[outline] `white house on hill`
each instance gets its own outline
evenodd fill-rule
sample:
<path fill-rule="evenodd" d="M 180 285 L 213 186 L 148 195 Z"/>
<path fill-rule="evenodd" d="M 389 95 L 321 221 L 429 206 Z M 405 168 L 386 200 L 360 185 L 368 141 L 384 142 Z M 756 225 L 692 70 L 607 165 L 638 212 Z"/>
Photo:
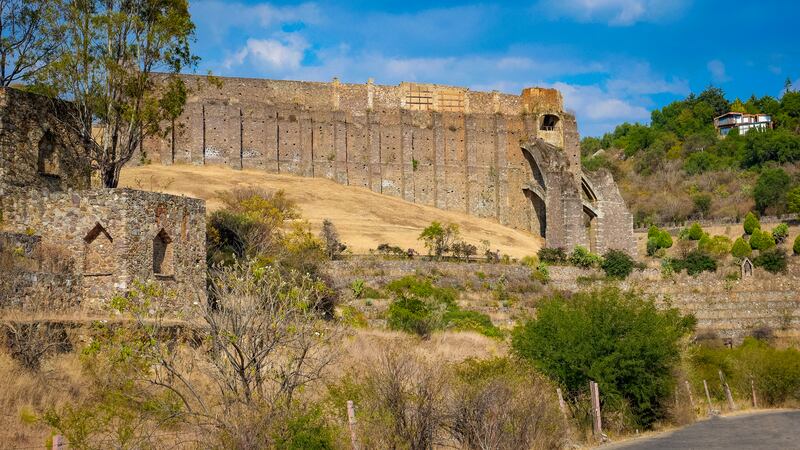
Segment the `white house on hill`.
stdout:
<path fill-rule="evenodd" d="M 724 137 L 728 135 L 732 129 L 737 128 L 741 136 L 753 129 L 757 129 L 764 130 L 773 126 L 771 116 L 766 114 L 749 114 L 737 112 L 729 112 L 714 118 L 714 125 L 720 135 Z"/>

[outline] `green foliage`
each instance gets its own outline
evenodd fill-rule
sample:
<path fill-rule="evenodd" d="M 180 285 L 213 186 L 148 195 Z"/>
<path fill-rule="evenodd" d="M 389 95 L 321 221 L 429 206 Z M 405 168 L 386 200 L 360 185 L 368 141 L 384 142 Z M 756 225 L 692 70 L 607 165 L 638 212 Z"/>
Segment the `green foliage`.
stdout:
<path fill-rule="evenodd" d="M 653 225 L 648 229 L 647 252 L 648 256 L 654 256 L 658 250 L 672 247 L 673 243 L 671 235 L 665 230 L 661 229 L 654 225 Z"/>
<path fill-rule="evenodd" d="M 691 240 L 696 241 L 700 240 L 703 236 L 704 232 L 702 228 L 699 223 L 695 222 L 688 229 L 687 237 Z"/>
<path fill-rule="evenodd" d="M 423 241 L 425 246 L 428 250 L 428 254 L 437 258 L 441 258 L 445 252 L 450 251 L 453 243 L 458 239 L 459 233 L 458 225 L 452 224 L 442 225 L 439 221 L 434 221 L 422 231 L 418 238 Z"/>
<path fill-rule="evenodd" d="M 701 216 L 705 216 L 709 213 L 711 209 L 712 199 L 709 194 L 698 194 L 693 197 L 693 201 L 695 209 Z"/>
<path fill-rule="evenodd" d="M 795 239 L 794 243 L 793 244 L 793 252 L 795 255 L 799 255 L 800 253 L 800 235 L 798 235 Z"/>
<path fill-rule="evenodd" d="M 569 258 L 570 265 L 571 264 L 578 267 L 585 268 L 599 267 L 602 262 L 602 258 L 600 256 L 590 252 L 589 250 L 582 246 L 576 246 Z"/>
<path fill-rule="evenodd" d="M 537 368 L 566 388 L 568 394 L 572 399 L 585 391 L 589 380 L 598 382 L 604 398 L 604 409 L 620 412 L 629 407 L 635 423 L 645 427 L 664 416 L 667 402 L 671 399 L 674 383 L 672 372 L 680 359 L 679 340 L 695 326 L 693 317 L 683 317 L 676 309 L 658 310 L 652 300 L 614 288 L 577 293 L 568 299 L 559 295 L 546 299 L 538 305 L 537 318 L 517 327 L 513 333 L 512 348 L 518 356 L 533 363 Z"/>
<path fill-rule="evenodd" d="M 451 329 L 461 331 L 472 330 L 491 337 L 502 337 L 502 332 L 492 324 L 487 315 L 473 311 L 461 310 L 455 302 L 457 293 L 452 289 L 435 287 L 430 279 L 411 276 L 406 276 L 388 284 L 386 290 L 396 295 L 396 299 L 390 304 L 386 317 L 389 328 L 413 333 L 426 338 L 437 329 Z"/>
<path fill-rule="evenodd" d="M 673 259 L 671 262 L 672 267 L 675 272 L 679 272 L 685 269 L 689 275 L 693 276 L 702 272 L 705 271 L 715 272 L 717 268 L 717 263 L 711 256 L 700 250 L 697 250 L 690 252 L 682 259 Z"/>
<path fill-rule="evenodd" d="M 716 377 L 719 370 L 723 372 L 733 392 L 735 398 L 749 398 L 751 391 L 751 382 L 753 383 L 761 404 L 765 406 L 782 406 L 787 402 L 800 401 L 800 351 L 794 348 L 778 349 L 773 347 L 768 343 L 748 336 L 740 346 L 734 348 L 698 346 L 692 349 L 690 355 L 691 378 L 694 385 L 702 392 L 702 380 Z M 722 392 L 718 396 L 722 400 Z"/>
<path fill-rule="evenodd" d="M 306 412 L 295 414 L 287 420 L 285 425 L 278 431 L 274 433 L 275 448 L 286 450 L 332 450 L 336 448 L 336 435 L 334 430 L 331 426 L 327 424 L 320 409 L 316 408 Z"/>
<path fill-rule="evenodd" d="M 624 251 L 613 249 L 606 252 L 603 256 L 603 260 L 601 267 L 608 277 L 622 279 L 626 278 L 633 270 L 637 265 L 634 259 Z"/>
<path fill-rule="evenodd" d="M 547 264 L 556 265 L 564 265 L 567 261 L 567 256 L 565 250 L 562 248 L 543 247 L 538 251 L 537 255 L 540 261 Z"/>
<path fill-rule="evenodd" d="M 755 214 L 752 211 L 747 213 L 743 224 L 744 232 L 748 235 L 753 235 L 754 230 L 762 228 L 759 221 Z"/>
<path fill-rule="evenodd" d="M 761 251 L 757 257 L 753 260 L 753 264 L 758 267 L 761 267 L 772 273 L 778 273 L 785 272 L 787 267 L 787 256 L 785 252 L 782 248 L 772 248 L 771 250 Z"/>
<path fill-rule="evenodd" d="M 796 214 L 800 213 L 800 186 L 796 186 L 789 190 L 786 196 L 787 204 L 787 211 Z"/>
<path fill-rule="evenodd" d="M 716 258 L 721 258 L 731 252 L 732 246 L 731 240 L 727 236 L 717 235 L 709 238 L 707 234 L 698 242 L 698 249 Z"/>
<path fill-rule="evenodd" d="M 749 243 L 740 237 L 736 239 L 731 249 L 731 253 L 734 257 L 739 258 L 743 258 L 748 257 L 752 254 L 752 250 Z"/>
<path fill-rule="evenodd" d="M 754 188 L 753 195 L 755 202 L 756 209 L 762 214 L 769 208 L 781 214 L 786 208 L 786 194 L 789 189 L 791 184 L 791 180 L 788 174 L 782 168 L 766 168 L 762 172 L 758 179 Z"/>
<path fill-rule="evenodd" d="M 766 250 L 773 248 L 776 244 L 772 236 L 769 232 L 757 229 L 753 231 L 753 232 L 750 238 L 749 243 L 752 249 L 761 251 Z"/>
<path fill-rule="evenodd" d="M 539 264 L 540 262 L 538 256 L 525 255 L 520 261 L 520 263 L 524 266 L 526 266 L 532 268 L 536 268 Z"/>
<path fill-rule="evenodd" d="M 356 308 L 352 306 L 347 305 L 342 307 L 340 315 L 342 322 L 354 328 L 367 328 L 368 322 L 364 314 Z"/>
<path fill-rule="evenodd" d="M 772 236 L 776 244 L 781 244 L 788 238 L 789 228 L 787 223 L 781 223 L 774 228 L 772 232 Z"/>

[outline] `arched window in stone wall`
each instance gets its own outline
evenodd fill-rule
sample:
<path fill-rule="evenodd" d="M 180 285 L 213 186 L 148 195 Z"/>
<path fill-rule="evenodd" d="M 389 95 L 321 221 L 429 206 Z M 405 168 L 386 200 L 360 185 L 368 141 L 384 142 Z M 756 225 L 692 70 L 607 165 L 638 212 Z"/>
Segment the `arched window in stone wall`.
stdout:
<path fill-rule="evenodd" d="M 168 276 L 174 275 L 174 257 L 173 244 L 172 240 L 163 228 L 156 234 L 153 240 L 153 272 L 155 275 Z"/>
<path fill-rule="evenodd" d="M 84 250 L 83 273 L 86 276 L 97 276 L 112 275 L 115 271 L 115 255 L 113 249 L 113 239 L 106 229 L 97 222 L 84 238 Z"/>
<path fill-rule="evenodd" d="M 50 176 L 60 176 L 61 172 L 60 167 L 60 146 L 54 134 L 48 130 L 44 134 L 40 140 L 38 146 L 38 154 L 37 169 L 40 174 Z"/>
<path fill-rule="evenodd" d="M 525 189 L 523 192 L 530 202 L 529 216 L 530 226 L 530 231 L 535 234 L 538 234 L 541 238 L 546 238 L 546 230 L 547 226 L 546 219 L 546 206 L 544 200 L 536 193 L 529 189 Z"/>
<path fill-rule="evenodd" d="M 585 228 L 590 252 L 597 252 L 597 216 L 596 212 L 585 205 L 583 209 L 584 225 Z"/>
<path fill-rule="evenodd" d="M 559 120 L 559 117 L 553 114 L 544 114 L 541 120 L 540 130 L 547 131 L 553 131 L 555 128 Z"/>

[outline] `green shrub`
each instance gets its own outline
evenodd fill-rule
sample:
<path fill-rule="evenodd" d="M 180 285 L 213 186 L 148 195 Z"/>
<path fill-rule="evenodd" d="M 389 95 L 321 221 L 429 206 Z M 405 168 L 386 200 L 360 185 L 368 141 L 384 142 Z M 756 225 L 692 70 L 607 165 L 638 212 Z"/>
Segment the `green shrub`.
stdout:
<path fill-rule="evenodd" d="M 583 246 L 576 246 L 572 253 L 569 257 L 569 261 L 572 265 L 583 268 L 599 267 L 602 262 L 602 258 L 598 255 L 592 253 Z"/>
<path fill-rule="evenodd" d="M 726 236 L 719 235 L 708 238 L 707 235 L 699 241 L 698 249 L 717 258 L 720 258 L 730 253 L 732 246 L 731 240 Z"/>
<path fill-rule="evenodd" d="M 547 264 L 557 265 L 561 265 L 567 263 L 567 256 L 564 249 L 559 247 L 559 248 L 542 247 L 538 252 L 537 255 L 540 261 Z"/>
<path fill-rule="evenodd" d="M 364 314 L 356 308 L 352 306 L 345 306 L 341 308 L 341 318 L 342 322 L 352 327 L 357 328 L 367 328 L 368 322 Z"/>
<path fill-rule="evenodd" d="M 665 249 L 669 248 L 674 244 L 671 236 L 668 232 L 653 225 L 648 229 L 647 252 L 648 256 L 653 256 L 661 249 Z"/>
<path fill-rule="evenodd" d="M 531 278 L 544 284 L 548 283 L 550 280 L 549 270 L 546 264 L 540 262 L 537 267 L 533 270 L 531 274 Z"/>
<path fill-rule="evenodd" d="M 734 257 L 739 258 L 743 258 L 748 257 L 752 254 L 752 250 L 749 243 L 740 237 L 736 239 L 731 249 L 731 253 Z"/>
<path fill-rule="evenodd" d="M 760 223 L 758 219 L 752 211 L 746 215 L 743 226 L 745 233 L 752 236 L 754 230 L 761 228 Z"/>
<path fill-rule="evenodd" d="M 753 260 L 753 264 L 758 267 L 761 267 L 772 273 L 778 273 L 785 272 L 787 267 L 787 256 L 783 249 L 779 248 L 774 248 L 770 250 L 761 251 L 757 257 Z"/>
<path fill-rule="evenodd" d="M 679 272 L 685 269 L 689 275 L 695 275 L 705 271 L 715 272 L 717 268 L 717 264 L 715 260 L 701 250 L 696 250 L 687 254 L 685 258 L 672 260 L 671 264 L 675 272 Z"/>
<path fill-rule="evenodd" d="M 607 252 L 603 257 L 603 261 L 601 267 L 608 277 L 622 279 L 627 278 L 627 277 L 637 265 L 631 256 L 624 252 L 624 251 L 612 249 Z"/>
<path fill-rule="evenodd" d="M 760 229 L 755 229 L 752 234 L 749 243 L 752 249 L 762 251 L 775 247 L 775 242 L 773 239 L 771 234 L 765 231 L 761 231 Z"/>
<path fill-rule="evenodd" d="M 534 268 L 538 266 L 540 261 L 538 257 L 536 256 L 527 255 L 520 260 L 520 263 L 525 266 L 527 266 L 531 268 Z"/>
<path fill-rule="evenodd" d="M 680 341 L 694 326 L 693 316 L 683 317 L 677 309 L 658 310 L 652 299 L 644 298 L 635 293 L 608 288 L 574 294 L 568 299 L 559 295 L 546 299 L 538 305 L 536 318 L 517 327 L 512 334 L 512 350 L 522 359 L 530 361 L 540 370 L 566 388 L 567 395 L 573 399 L 586 392 L 589 379 L 598 382 L 603 392 L 604 408 L 620 413 L 628 409 L 636 426 L 648 427 L 666 414 L 667 404 L 671 402 L 673 390 L 673 372 L 680 360 Z"/>
<path fill-rule="evenodd" d="M 695 222 L 689 227 L 688 232 L 688 238 L 691 240 L 696 241 L 700 240 L 703 236 L 704 232 L 702 228 L 699 223 Z"/>
<path fill-rule="evenodd" d="M 446 312 L 442 319 L 444 328 L 459 331 L 474 331 L 489 337 L 493 337 L 498 338 L 503 337 L 503 332 L 492 323 L 488 315 L 476 311 L 455 309 Z"/>
<path fill-rule="evenodd" d="M 444 303 L 448 306 L 454 305 L 457 294 L 454 289 L 434 286 L 431 279 L 410 275 L 395 280 L 389 283 L 385 290 L 398 296 L 411 296 L 419 298 L 429 298 L 437 302 Z"/>
<path fill-rule="evenodd" d="M 774 228 L 772 232 L 772 236 L 776 244 L 781 244 L 787 239 L 789 228 L 787 223 L 781 223 Z"/>
<path fill-rule="evenodd" d="M 798 235 L 795 239 L 794 243 L 793 244 L 793 253 L 796 255 L 800 254 L 800 235 Z"/>
<path fill-rule="evenodd" d="M 391 329 L 413 333 L 423 337 L 427 337 L 435 330 L 441 327 L 441 314 L 444 312 L 432 302 L 416 298 L 399 298 L 391 303 L 387 311 L 386 317 L 388 327 Z"/>
<path fill-rule="evenodd" d="M 317 408 L 308 412 L 301 414 L 296 414 L 288 420 L 274 436 L 275 442 L 275 448 L 287 450 L 332 450 L 337 448 L 335 432 L 333 428 L 325 422 L 322 413 Z"/>

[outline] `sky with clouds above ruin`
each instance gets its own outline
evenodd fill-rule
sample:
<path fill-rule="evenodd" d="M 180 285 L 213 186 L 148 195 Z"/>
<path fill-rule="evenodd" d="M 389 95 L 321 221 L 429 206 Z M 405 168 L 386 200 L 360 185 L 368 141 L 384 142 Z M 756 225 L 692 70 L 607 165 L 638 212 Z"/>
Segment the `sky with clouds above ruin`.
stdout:
<path fill-rule="evenodd" d="M 345 0 L 334 2 L 289 2 L 193 0 L 190 7 L 197 27 L 195 51 L 202 59 L 196 72 L 212 71 L 214 75 L 328 81 L 337 76 L 344 82 L 363 83 L 370 77 L 380 84 L 396 84 L 402 81 L 430 82 L 518 94 L 525 86 L 550 86 L 562 90 L 567 108 L 577 114 L 582 135 L 598 135 L 625 121 L 647 122 L 650 110 L 713 84 L 723 88 L 729 96 L 780 95 L 787 77 L 800 82 L 800 34 L 797 30 L 800 2 L 789 0 L 714 2 L 706 0 L 533 0 L 526 2 L 479 3 L 410 1 L 392 2 Z"/>

